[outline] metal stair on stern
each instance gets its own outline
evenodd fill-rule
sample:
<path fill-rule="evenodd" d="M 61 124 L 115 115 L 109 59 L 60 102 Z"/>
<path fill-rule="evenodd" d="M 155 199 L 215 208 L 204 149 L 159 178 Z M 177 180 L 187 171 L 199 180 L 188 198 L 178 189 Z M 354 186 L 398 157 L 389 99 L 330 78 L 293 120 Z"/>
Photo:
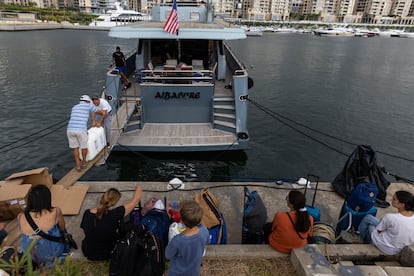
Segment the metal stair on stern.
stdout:
<path fill-rule="evenodd" d="M 213 114 L 214 118 L 213 122 L 214 128 L 233 133 L 237 132 L 236 131 L 236 123 L 235 106 L 233 97 L 214 97 L 213 110 Z"/>

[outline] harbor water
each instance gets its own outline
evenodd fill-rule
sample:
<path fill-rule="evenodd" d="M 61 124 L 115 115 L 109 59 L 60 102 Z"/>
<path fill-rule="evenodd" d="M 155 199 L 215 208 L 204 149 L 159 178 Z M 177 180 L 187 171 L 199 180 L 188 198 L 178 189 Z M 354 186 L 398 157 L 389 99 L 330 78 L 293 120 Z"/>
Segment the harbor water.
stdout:
<path fill-rule="evenodd" d="M 121 180 L 165 181 L 177 176 L 186 181 L 253 181 L 287 179 L 297 179 L 311 173 L 326 181 L 331 181 L 342 169 L 347 159 L 357 144 L 369 145 L 378 152 L 377 161 L 392 173 L 414 180 L 414 110 L 412 106 L 414 95 L 414 39 L 391 38 L 321 37 L 311 35 L 266 33 L 261 37 L 249 37 L 244 41 L 233 41 L 229 44 L 246 66 L 255 86 L 250 89 L 249 122 L 250 148 L 242 152 L 228 152 L 165 154 L 128 152 L 112 153 L 106 164 L 89 171 L 81 180 L 112 181 Z M 0 179 L 16 171 L 46 166 L 57 180 L 74 166 L 72 153 L 67 144 L 66 124 L 71 108 L 82 94 L 99 94 L 105 82 L 105 74 L 116 46 L 120 46 L 123 52 L 127 53 L 136 47 L 136 41 L 109 38 L 106 31 L 62 30 L 24 32 L 0 32 L 0 92 L 2 96 L 0 103 Z"/>

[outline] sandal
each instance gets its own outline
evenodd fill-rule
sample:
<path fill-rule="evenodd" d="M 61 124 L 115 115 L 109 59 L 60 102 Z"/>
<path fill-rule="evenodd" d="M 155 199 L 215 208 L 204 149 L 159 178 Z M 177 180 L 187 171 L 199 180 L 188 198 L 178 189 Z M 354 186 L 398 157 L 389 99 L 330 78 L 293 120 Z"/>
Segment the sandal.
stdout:
<path fill-rule="evenodd" d="M 87 164 L 82 164 L 81 167 L 81 169 L 83 169 L 87 168 Z"/>

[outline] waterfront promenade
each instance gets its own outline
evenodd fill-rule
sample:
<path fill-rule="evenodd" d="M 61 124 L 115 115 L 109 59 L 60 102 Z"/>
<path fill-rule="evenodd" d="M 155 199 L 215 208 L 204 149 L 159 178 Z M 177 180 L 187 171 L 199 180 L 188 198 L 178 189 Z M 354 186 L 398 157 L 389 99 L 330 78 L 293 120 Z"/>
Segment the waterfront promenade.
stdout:
<path fill-rule="evenodd" d="M 44 30 L 65 29 L 88 30 L 108 31 L 111 28 L 107 27 L 103 27 L 75 24 L 68 23 L 62 22 L 64 23 L 48 22 L 33 22 L 11 21 L 0 21 L 0 31 L 11 31 L 9 32 L 18 31 L 27 31 Z"/>

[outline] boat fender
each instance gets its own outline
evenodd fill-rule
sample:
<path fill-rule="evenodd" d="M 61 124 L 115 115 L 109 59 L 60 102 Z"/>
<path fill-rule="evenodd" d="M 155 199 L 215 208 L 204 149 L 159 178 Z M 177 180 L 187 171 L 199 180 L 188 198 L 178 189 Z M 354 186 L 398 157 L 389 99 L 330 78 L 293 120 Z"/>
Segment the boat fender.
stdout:
<path fill-rule="evenodd" d="M 248 77 L 248 89 L 252 88 L 254 86 L 254 82 L 252 78 Z"/>

